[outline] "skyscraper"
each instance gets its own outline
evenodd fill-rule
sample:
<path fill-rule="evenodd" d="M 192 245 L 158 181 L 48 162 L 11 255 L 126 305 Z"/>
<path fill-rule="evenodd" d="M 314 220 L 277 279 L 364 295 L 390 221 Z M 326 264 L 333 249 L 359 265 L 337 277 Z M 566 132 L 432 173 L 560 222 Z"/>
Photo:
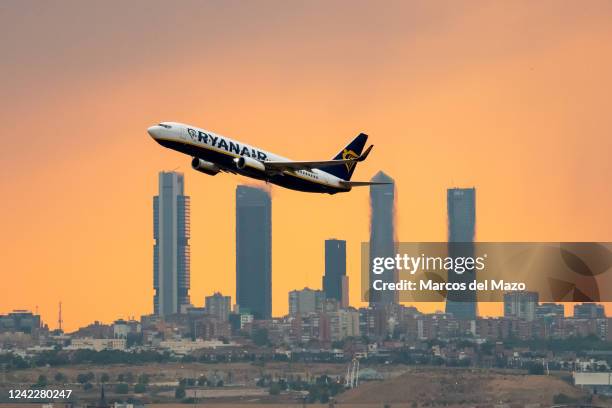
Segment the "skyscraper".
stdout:
<path fill-rule="evenodd" d="M 190 283 L 190 249 L 189 245 L 190 231 L 190 197 L 184 195 L 184 179 L 183 174 L 175 172 L 159 172 L 159 193 L 153 200 L 154 232 L 154 287 L 155 291 L 154 300 L 154 313 L 161 316 L 182 312 L 190 303 L 189 293 Z"/>
<path fill-rule="evenodd" d="M 335 299 L 339 301 L 342 307 L 348 307 L 348 278 L 346 275 L 346 240 L 329 239 L 325 241 L 325 274 L 323 278 L 323 289 L 327 299 Z"/>
<path fill-rule="evenodd" d="M 448 255 L 453 258 L 462 257 L 474 257 L 475 217 L 475 188 L 452 188 L 447 190 L 448 232 Z M 446 306 L 446 312 L 452 314 L 455 318 L 463 320 L 476 320 L 476 292 L 472 289 L 462 291 L 448 291 Z M 467 271 L 460 274 L 450 269 L 448 275 L 448 282 L 462 282 L 466 285 L 475 279 L 475 270 Z"/>
<path fill-rule="evenodd" d="M 372 185 L 370 188 L 370 199 L 371 211 L 369 259 L 370 259 L 370 266 L 374 257 L 395 257 L 396 245 L 395 241 L 394 210 L 395 188 L 394 180 L 389 176 L 380 170 L 371 180 L 373 182 L 384 182 L 393 184 L 379 185 Z M 376 305 L 386 305 L 397 303 L 397 295 L 396 291 L 376 291 L 372 289 L 372 282 L 376 279 L 391 283 L 397 280 L 397 271 L 393 270 L 386 271 L 379 275 L 374 275 L 371 267 L 370 272 L 369 302 L 371 306 Z"/>
<path fill-rule="evenodd" d="M 242 312 L 245 308 L 258 319 L 271 319 L 272 302 L 271 259 L 271 199 L 269 193 L 261 189 L 247 186 L 238 186 L 236 190 L 236 300 Z"/>

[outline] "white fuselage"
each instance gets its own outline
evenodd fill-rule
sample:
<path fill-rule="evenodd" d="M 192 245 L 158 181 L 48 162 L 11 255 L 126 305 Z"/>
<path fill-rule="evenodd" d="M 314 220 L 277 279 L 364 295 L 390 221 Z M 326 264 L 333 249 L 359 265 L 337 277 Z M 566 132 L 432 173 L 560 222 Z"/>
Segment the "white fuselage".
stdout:
<path fill-rule="evenodd" d="M 264 150 L 194 126 L 173 122 L 163 122 L 148 129 L 148 133 L 161 145 L 188 155 L 194 157 L 194 169 L 213 175 L 221 171 L 235 173 L 273 183 L 288 188 L 301 191 L 335 194 L 333 193 L 350 191 L 350 187 L 342 184 L 343 180 L 320 169 L 314 168 L 306 170 L 284 170 L 277 172 L 264 171 L 262 163 L 268 161 L 274 162 L 287 161 L 289 159 Z M 196 164 L 198 159 L 205 170 L 200 170 Z"/>

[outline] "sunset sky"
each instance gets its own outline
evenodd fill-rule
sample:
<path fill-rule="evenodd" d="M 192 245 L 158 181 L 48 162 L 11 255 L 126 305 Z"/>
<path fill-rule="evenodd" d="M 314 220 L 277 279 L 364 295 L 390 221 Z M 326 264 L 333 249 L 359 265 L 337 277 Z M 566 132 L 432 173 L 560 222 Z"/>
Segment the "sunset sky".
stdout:
<path fill-rule="evenodd" d="M 250 180 L 232 175 L 207 176 L 190 170 L 190 158 L 157 145 L 146 133 L 147 126 L 163 121 L 187 122 L 298 160 L 329 159 L 357 133 L 366 131 L 375 147 L 367 161 L 359 165 L 352 178 L 365 181 L 382 169 L 397 181 L 397 237 L 403 241 L 445 241 L 447 187 L 477 187 L 477 239 L 481 241 L 612 241 L 612 1 L 453 1 L 365 2 L 209 1 L 156 2 L 0 1 L 1 176 L 0 241 L 0 312 L 37 308 L 51 328 L 56 327 L 58 301 L 62 301 L 66 329 L 71 330 L 95 320 L 106 321 L 152 313 L 152 196 L 157 193 L 157 172 L 176 169 L 185 173 L 186 191 L 191 197 L 191 300 L 198 307 L 216 290 L 235 297 L 235 187 Z M 287 313 L 287 291 L 305 286 L 321 288 L 325 238 L 346 239 L 352 304 L 359 307 L 359 247 L 369 236 L 368 188 L 332 196 L 300 193 L 273 186 L 273 314 Z M 496 313 L 498 306 L 481 309 L 483 313 Z"/>

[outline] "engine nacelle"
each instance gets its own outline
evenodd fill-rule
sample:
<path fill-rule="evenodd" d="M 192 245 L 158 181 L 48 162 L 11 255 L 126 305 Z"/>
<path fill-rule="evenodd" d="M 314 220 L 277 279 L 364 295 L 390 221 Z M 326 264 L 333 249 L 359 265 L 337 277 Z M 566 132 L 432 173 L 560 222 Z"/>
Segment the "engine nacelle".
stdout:
<path fill-rule="evenodd" d="M 213 176 L 221 171 L 219 167 L 213 163 L 194 157 L 191 163 L 192 168 L 197 171 Z"/>
<path fill-rule="evenodd" d="M 234 158 L 233 160 L 237 168 L 241 170 L 248 166 L 249 167 L 263 172 L 266 170 L 264 164 L 260 161 L 249 157 L 241 156 L 242 157 Z"/>

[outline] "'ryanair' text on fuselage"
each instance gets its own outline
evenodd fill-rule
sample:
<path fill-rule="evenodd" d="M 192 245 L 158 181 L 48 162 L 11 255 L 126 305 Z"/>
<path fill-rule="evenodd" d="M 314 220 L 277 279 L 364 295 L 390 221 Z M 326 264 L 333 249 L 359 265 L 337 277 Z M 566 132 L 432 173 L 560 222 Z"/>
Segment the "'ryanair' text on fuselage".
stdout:
<path fill-rule="evenodd" d="M 263 152 L 246 146 L 242 146 L 238 143 L 234 141 L 228 141 L 221 137 L 190 128 L 186 128 L 191 139 L 194 141 L 200 142 L 225 151 L 239 155 L 254 158 L 261 161 L 267 160 L 267 155 Z"/>

